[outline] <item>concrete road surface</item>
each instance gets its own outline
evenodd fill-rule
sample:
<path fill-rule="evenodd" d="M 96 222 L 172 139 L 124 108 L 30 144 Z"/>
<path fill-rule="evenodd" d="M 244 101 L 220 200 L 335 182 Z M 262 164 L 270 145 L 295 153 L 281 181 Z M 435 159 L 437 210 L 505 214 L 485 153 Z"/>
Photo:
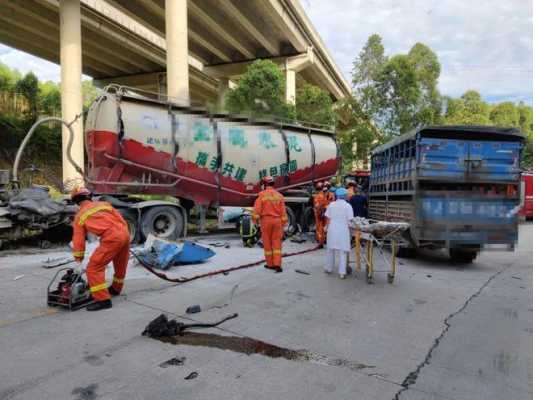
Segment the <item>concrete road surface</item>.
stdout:
<path fill-rule="evenodd" d="M 324 250 L 286 259 L 284 274 L 275 274 L 257 267 L 179 285 L 160 281 L 132 263 L 129 268 L 124 294 L 113 300 L 113 309 L 94 313 L 81 310 L 71 313 L 45 307 L 45 289 L 54 271 L 41 268 L 42 260 L 66 255 L 63 249 L 48 251 L 29 249 L 0 253 L 0 399 L 69 399 L 78 400 L 129 399 L 418 399 L 533 399 L 533 225 L 522 225 L 518 249 L 513 253 L 485 252 L 470 266 L 451 265 L 445 257 L 427 253 L 410 260 L 402 260 L 396 282 L 389 286 L 384 271 L 377 274 L 374 285 L 367 285 L 360 273 L 342 280 L 322 272 Z M 165 342 L 141 336 L 144 327 L 162 312 L 183 322 L 216 320 L 236 311 L 240 316 L 219 327 Z M 173 268 L 172 276 L 186 276 L 261 259 L 261 249 L 243 249 L 236 238 L 204 239 L 205 244 L 230 242 L 231 248 L 216 247 L 217 256 L 205 265 Z M 286 243 L 287 252 L 313 247 L 311 243 Z M 198 303 L 204 311 L 191 315 L 185 314 L 186 307 Z M 307 271 L 309 275 L 297 273 L 296 269 Z"/>

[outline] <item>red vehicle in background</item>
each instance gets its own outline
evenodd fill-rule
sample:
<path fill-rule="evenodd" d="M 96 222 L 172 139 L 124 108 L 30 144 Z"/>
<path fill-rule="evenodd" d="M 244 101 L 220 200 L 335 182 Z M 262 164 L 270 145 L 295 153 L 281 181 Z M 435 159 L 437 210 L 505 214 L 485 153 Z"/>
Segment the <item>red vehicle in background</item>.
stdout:
<path fill-rule="evenodd" d="M 528 220 L 533 219 L 533 171 L 529 171 L 522 173 L 522 191 L 521 195 L 523 200 L 523 207 L 520 214 Z"/>

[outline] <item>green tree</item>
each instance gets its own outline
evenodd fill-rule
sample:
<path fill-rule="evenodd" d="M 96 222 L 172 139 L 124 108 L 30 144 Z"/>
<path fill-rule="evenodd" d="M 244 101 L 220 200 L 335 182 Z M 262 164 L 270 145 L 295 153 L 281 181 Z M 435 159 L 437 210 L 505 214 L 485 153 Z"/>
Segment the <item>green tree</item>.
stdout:
<path fill-rule="evenodd" d="M 226 107 L 231 113 L 244 114 L 249 114 L 255 117 L 267 116 L 284 117 L 294 117 L 294 109 L 284 103 L 284 96 L 285 80 L 283 74 L 276 64 L 268 60 L 255 60 L 247 69 L 240 79 L 236 88 L 229 91 L 226 96 L 225 103 Z"/>
<path fill-rule="evenodd" d="M 57 116 L 61 114 L 61 99 L 59 85 L 51 81 L 40 84 L 40 113 L 51 116 Z"/>
<path fill-rule="evenodd" d="M 413 128 L 416 120 L 415 117 L 419 107 L 419 101 L 421 97 L 421 89 L 418 83 L 418 78 L 415 70 L 408 56 L 404 55 L 396 55 L 389 60 L 377 77 L 377 89 L 380 94 L 378 105 L 379 109 L 374 116 L 375 121 L 383 131 L 391 135 L 395 135 L 403 133 Z"/>
<path fill-rule="evenodd" d="M 440 122 L 440 114 L 442 106 L 442 101 L 441 96 L 437 88 L 438 81 L 441 71 L 441 67 L 436 54 L 428 47 L 421 43 L 416 43 L 411 49 L 408 54 L 409 61 L 412 64 L 416 74 L 421 93 L 420 99 L 418 103 L 418 109 L 415 115 L 415 125 L 420 126 L 432 124 Z"/>
<path fill-rule="evenodd" d="M 533 134 L 533 108 L 527 106 L 522 102 L 520 102 L 517 107 L 519 115 L 519 125 L 522 132 L 526 134 Z"/>
<path fill-rule="evenodd" d="M 5 91 L 12 90 L 16 82 L 17 78 L 16 74 L 12 71 L 9 67 L 2 63 L 0 63 L 0 90 Z"/>
<path fill-rule="evenodd" d="M 333 126 L 335 121 L 335 115 L 333 111 L 333 102 L 329 94 L 323 90 L 311 84 L 304 83 L 297 89 L 296 100 L 296 118 L 300 121 L 315 123 L 329 126 Z"/>
<path fill-rule="evenodd" d="M 343 161 L 342 172 L 346 172 L 351 171 L 354 162 L 363 163 L 368 159 L 371 149 L 380 142 L 382 138 L 377 129 L 364 111 L 358 100 L 353 97 L 349 97 L 336 103 L 334 109 L 335 109 L 337 129 L 336 130 Z M 354 144 L 356 144 L 356 151 L 354 152 Z"/>
<path fill-rule="evenodd" d="M 16 91 L 22 95 L 28 101 L 29 107 L 29 116 L 31 120 L 35 120 L 37 116 L 39 96 L 39 82 L 37 76 L 32 72 L 28 72 L 23 78 L 16 83 Z"/>
<path fill-rule="evenodd" d="M 408 54 L 399 54 L 389 58 L 385 54 L 380 35 L 371 35 L 353 64 L 352 81 L 355 93 L 364 110 L 373 120 L 380 130 L 390 135 L 398 135 L 418 126 L 433 124 L 440 121 L 440 113 L 442 105 L 441 97 L 437 87 L 441 69 L 438 58 L 434 52 L 422 43 L 416 43 L 410 50 Z"/>
<path fill-rule="evenodd" d="M 514 103 L 510 102 L 504 102 L 498 104 L 491 109 L 490 114 L 490 119 L 492 123 L 497 126 L 508 127 L 520 127 L 520 114 L 517 108 Z"/>
<path fill-rule="evenodd" d="M 489 125 L 491 121 L 490 122 L 489 114 L 490 110 L 489 105 L 482 100 L 481 96 L 477 91 L 469 90 L 462 95 L 460 99 L 448 99 L 445 116 L 445 123 L 455 125 Z"/>
<path fill-rule="evenodd" d="M 83 107 L 85 111 L 98 95 L 99 91 L 98 90 L 94 85 L 92 80 L 85 80 L 83 81 L 82 82 L 82 95 Z"/>
<path fill-rule="evenodd" d="M 379 94 L 376 87 L 376 80 L 387 61 L 387 59 L 381 37 L 377 34 L 373 34 L 368 39 L 365 45 L 353 63 L 352 76 L 352 83 L 356 96 L 360 103 L 363 109 L 367 114 L 372 115 L 377 111 L 377 107 Z"/>

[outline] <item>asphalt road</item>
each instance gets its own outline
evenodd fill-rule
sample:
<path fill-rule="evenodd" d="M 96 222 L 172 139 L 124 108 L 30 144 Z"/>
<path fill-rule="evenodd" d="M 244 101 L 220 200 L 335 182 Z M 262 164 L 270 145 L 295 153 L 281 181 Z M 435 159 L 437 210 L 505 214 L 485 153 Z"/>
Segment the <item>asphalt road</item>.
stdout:
<path fill-rule="evenodd" d="M 115 300 L 113 309 L 95 313 L 82 310 L 70 313 L 46 308 L 44 292 L 54 271 L 41 269 L 43 259 L 63 255 L 57 250 L 47 252 L 27 250 L 0 257 L 0 399 L 73 399 L 80 400 L 113 399 L 398 399 L 533 399 L 533 225 L 522 225 L 518 249 L 514 253 L 486 252 L 470 266 L 451 265 L 444 257 L 428 253 L 401 263 L 395 285 L 387 285 L 385 272 L 377 273 L 375 285 L 367 285 L 360 274 L 344 280 L 322 273 L 324 251 L 319 251 L 287 259 L 284 274 L 275 274 L 258 267 L 176 286 L 157 280 L 134 265 L 129 268 L 124 295 Z M 212 321 L 237 311 L 239 317 L 214 329 L 166 343 L 141 336 L 144 326 L 162 312 L 183 322 Z M 251 261 L 260 257 L 260 249 L 244 249 L 233 239 L 230 248 L 216 248 L 218 255 L 207 265 L 176 268 L 174 276 L 185 276 Z M 203 312 L 187 316 L 184 311 L 190 304 L 200 304 Z M 305 243 L 287 245 L 287 251 L 311 247 Z M 295 269 L 307 271 L 310 275 L 296 273 Z"/>

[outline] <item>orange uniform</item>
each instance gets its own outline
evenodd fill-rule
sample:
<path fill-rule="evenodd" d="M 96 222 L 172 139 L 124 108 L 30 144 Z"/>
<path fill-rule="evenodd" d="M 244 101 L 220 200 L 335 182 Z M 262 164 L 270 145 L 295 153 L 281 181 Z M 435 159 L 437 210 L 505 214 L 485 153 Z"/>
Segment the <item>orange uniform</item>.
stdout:
<path fill-rule="evenodd" d="M 100 246 L 95 250 L 90 259 L 87 268 L 87 277 L 92 297 L 97 301 L 102 301 L 110 299 L 105 278 L 105 269 L 108 263 L 113 261 L 114 273 L 112 287 L 118 294 L 122 289 L 129 257 L 129 248 L 130 238 L 127 224 L 120 213 L 107 202 L 102 202 L 86 200 L 80 204 L 80 209 L 76 215 L 73 224 L 73 255 L 78 262 L 84 258 L 86 236 L 87 232 L 94 234 L 100 238 Z"/>
<path fill-rule="evenodd" d="M 272 187 L 270 186 L 260 192 L 255 202 L 253 216 L 254 222 L 260 220 L 261 234 L 266 262 L 267 266 L 281 268 L 283 228 L 288 220 L 285 207 L 284 197 Z"/>
<path fill-rule="evenodd" d="M 326 194 L 327 205 L 331 204 L 330 203 L 335 201 L 335 194 L 333 192 L 327 191 Z"/>
<path fill-rule="evenodd" d="M 319 244 L 323 245 L 325 241 L 325 234 L 324 229 L 326 221 L 324 214 L 329 202 L 328 203 L 326 192 L 321 191 L 314 195 L 313 201 L 313 205 L 315 220 L 316 238 Z"/>

